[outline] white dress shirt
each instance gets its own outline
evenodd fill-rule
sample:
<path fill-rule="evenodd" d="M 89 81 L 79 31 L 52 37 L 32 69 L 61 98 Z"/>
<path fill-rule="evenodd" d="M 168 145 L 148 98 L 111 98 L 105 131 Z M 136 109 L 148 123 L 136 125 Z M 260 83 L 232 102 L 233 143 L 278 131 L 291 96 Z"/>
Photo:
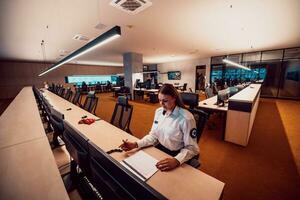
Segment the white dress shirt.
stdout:
<path fill-rule="evenodd" d="M 193 133 L 195 132 L 196 126 L 195 120 L 192 114 L 187 110 L 180 107 L 176 106 L 173 111 L 169 114 L 163 114 L 163 108 L 161 107 L 156 110 L 153 124 L 150 133 L 137 142 L 138 147 L 143 147 L 152 145 L 156 145 L 158 142 L 162 145 L 168 149 L 172 151 L 180 151 L 175 157 L 181 164 L 187 161 L 193 157 L 199 154 L 199 148 L 197 143 L 197 139 Z"/>

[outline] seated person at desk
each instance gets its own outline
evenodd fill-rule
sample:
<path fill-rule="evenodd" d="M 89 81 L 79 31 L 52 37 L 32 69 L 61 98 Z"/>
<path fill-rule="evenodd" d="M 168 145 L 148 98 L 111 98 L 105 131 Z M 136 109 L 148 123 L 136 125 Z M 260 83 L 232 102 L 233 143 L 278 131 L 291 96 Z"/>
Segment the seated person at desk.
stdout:
<path fill-rule="evenodd" d="M 199 155 L 199 148 L 197 142 L 196 129 L 196 125 L 194 117 L 189 111 L 185 109 L 184 105 L 181 100 L 177 91 L 172 84 L 165 84 L 160 88 L 158 96 L 161 107 L 156 110 L 153 124 L 150 133 L 140 140 L 136 142 L 122 141 L 124 142 L 120 146 L 123 150 L 128 151 L 139 147 L 139 148 L 153 145 L 157 148 L 174 157 L 172 158 L 166 158 L 160 161 L 156 164 L 157 168 L 162 171 L 166 171 L 171 170 L 177 167 L 181 164 Z"/>

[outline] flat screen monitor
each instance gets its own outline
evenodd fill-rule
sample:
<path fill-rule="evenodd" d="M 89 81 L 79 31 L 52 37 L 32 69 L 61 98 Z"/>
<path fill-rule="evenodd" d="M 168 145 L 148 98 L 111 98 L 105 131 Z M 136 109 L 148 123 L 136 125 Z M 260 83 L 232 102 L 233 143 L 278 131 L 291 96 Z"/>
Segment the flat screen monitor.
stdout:
<path fill-rule="evenodd" d="M 220 106 L 224 106 L 225 104 L 228 100 L 230 95 L 230 91 L 228 87 L 227 89 L 221 90 L 218 91 L 217 98 L 217 104 Z"/>
<path fill-rule="evenodd" d="M 181 72 L 179 71 L 169 71 L 168 74 L 168 80 L 180 80 L 181 78 Z"/>
<path fill-rule="evenodd" d="M 155 190 L 150 186 L 128 170 L 117 161 L 112 158 L 108 154 L 91 142 L 88 142 L 89 147 L 90 159 L 91 172 L 93 179 L 93 184 L 97 189 L 104 199 L 125 199 L 131 200 L 136 199 L 159 200 L 163 200 L 167 199 L 161 194 Z"/>
<path fill-rule="evenodd" d="M 182 100 L 185 105 L 189 105 L 190 108 L 193 108 L 198 106 L 199 99 L 199 95 L 195 93 L 188 93 L 182 92 L 184 93 L 180 93 L 180 95 Z"/>

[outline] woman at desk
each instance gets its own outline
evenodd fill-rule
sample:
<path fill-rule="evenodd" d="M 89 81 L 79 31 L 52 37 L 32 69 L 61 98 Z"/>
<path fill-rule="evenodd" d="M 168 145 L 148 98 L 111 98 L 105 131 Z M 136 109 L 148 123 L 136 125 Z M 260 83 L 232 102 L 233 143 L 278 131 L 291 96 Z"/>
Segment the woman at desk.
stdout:
<path fill-rule="evenodd" d="M 159 91 L 158 97 L 161 107 L 156 110 L 153 124 L 150 133 L 140 140 L 136 142 L 124 141 L 120 146 L 123 150 L 128 151 L 136 148 L 140 148 L 152 145 L 170 155 L 174 158 L 166 158 L 160 161 L 156 164 L 157 168 L 162 171 L 167 171 L 175 168 L 181 164 L 190 160 L 199 154 L 199 149 L 196 137 L 196 125 L 194 117 L 189 111 L 185 109 L 184 105 L 181 100 L 177 91 L 172 84 L 164 84 Z"/>

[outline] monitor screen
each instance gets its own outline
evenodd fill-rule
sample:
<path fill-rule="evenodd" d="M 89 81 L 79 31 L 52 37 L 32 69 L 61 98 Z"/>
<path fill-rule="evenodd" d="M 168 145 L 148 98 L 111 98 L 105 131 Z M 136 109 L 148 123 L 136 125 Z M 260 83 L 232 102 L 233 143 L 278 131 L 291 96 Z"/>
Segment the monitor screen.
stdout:
<path fill-rule="evenodd" d="M 220 104 L 224 105 L 224 103 L 228 101 L 230 94 L 230 90 L 228 87 L 227 89 L 221 90 L 218 91 L 217 98 L 217 104 L 220 105 Z"/>
<path fill-rule="evenodd" d="M 168 74 L 168 80 L 180 80 L 181 78 L 181 72 L 179 71 L 169 71 Z"/>
<path fill-rule="evenodd" d="M 195 93 L 187 93 L 183 92 L 185 93 L 180 93 L 181 98 L 183 102 L 185 105 L 189 105 L 191 108 L 199 106 L 198 105 L 199 99 L 199 95 Z"/>

